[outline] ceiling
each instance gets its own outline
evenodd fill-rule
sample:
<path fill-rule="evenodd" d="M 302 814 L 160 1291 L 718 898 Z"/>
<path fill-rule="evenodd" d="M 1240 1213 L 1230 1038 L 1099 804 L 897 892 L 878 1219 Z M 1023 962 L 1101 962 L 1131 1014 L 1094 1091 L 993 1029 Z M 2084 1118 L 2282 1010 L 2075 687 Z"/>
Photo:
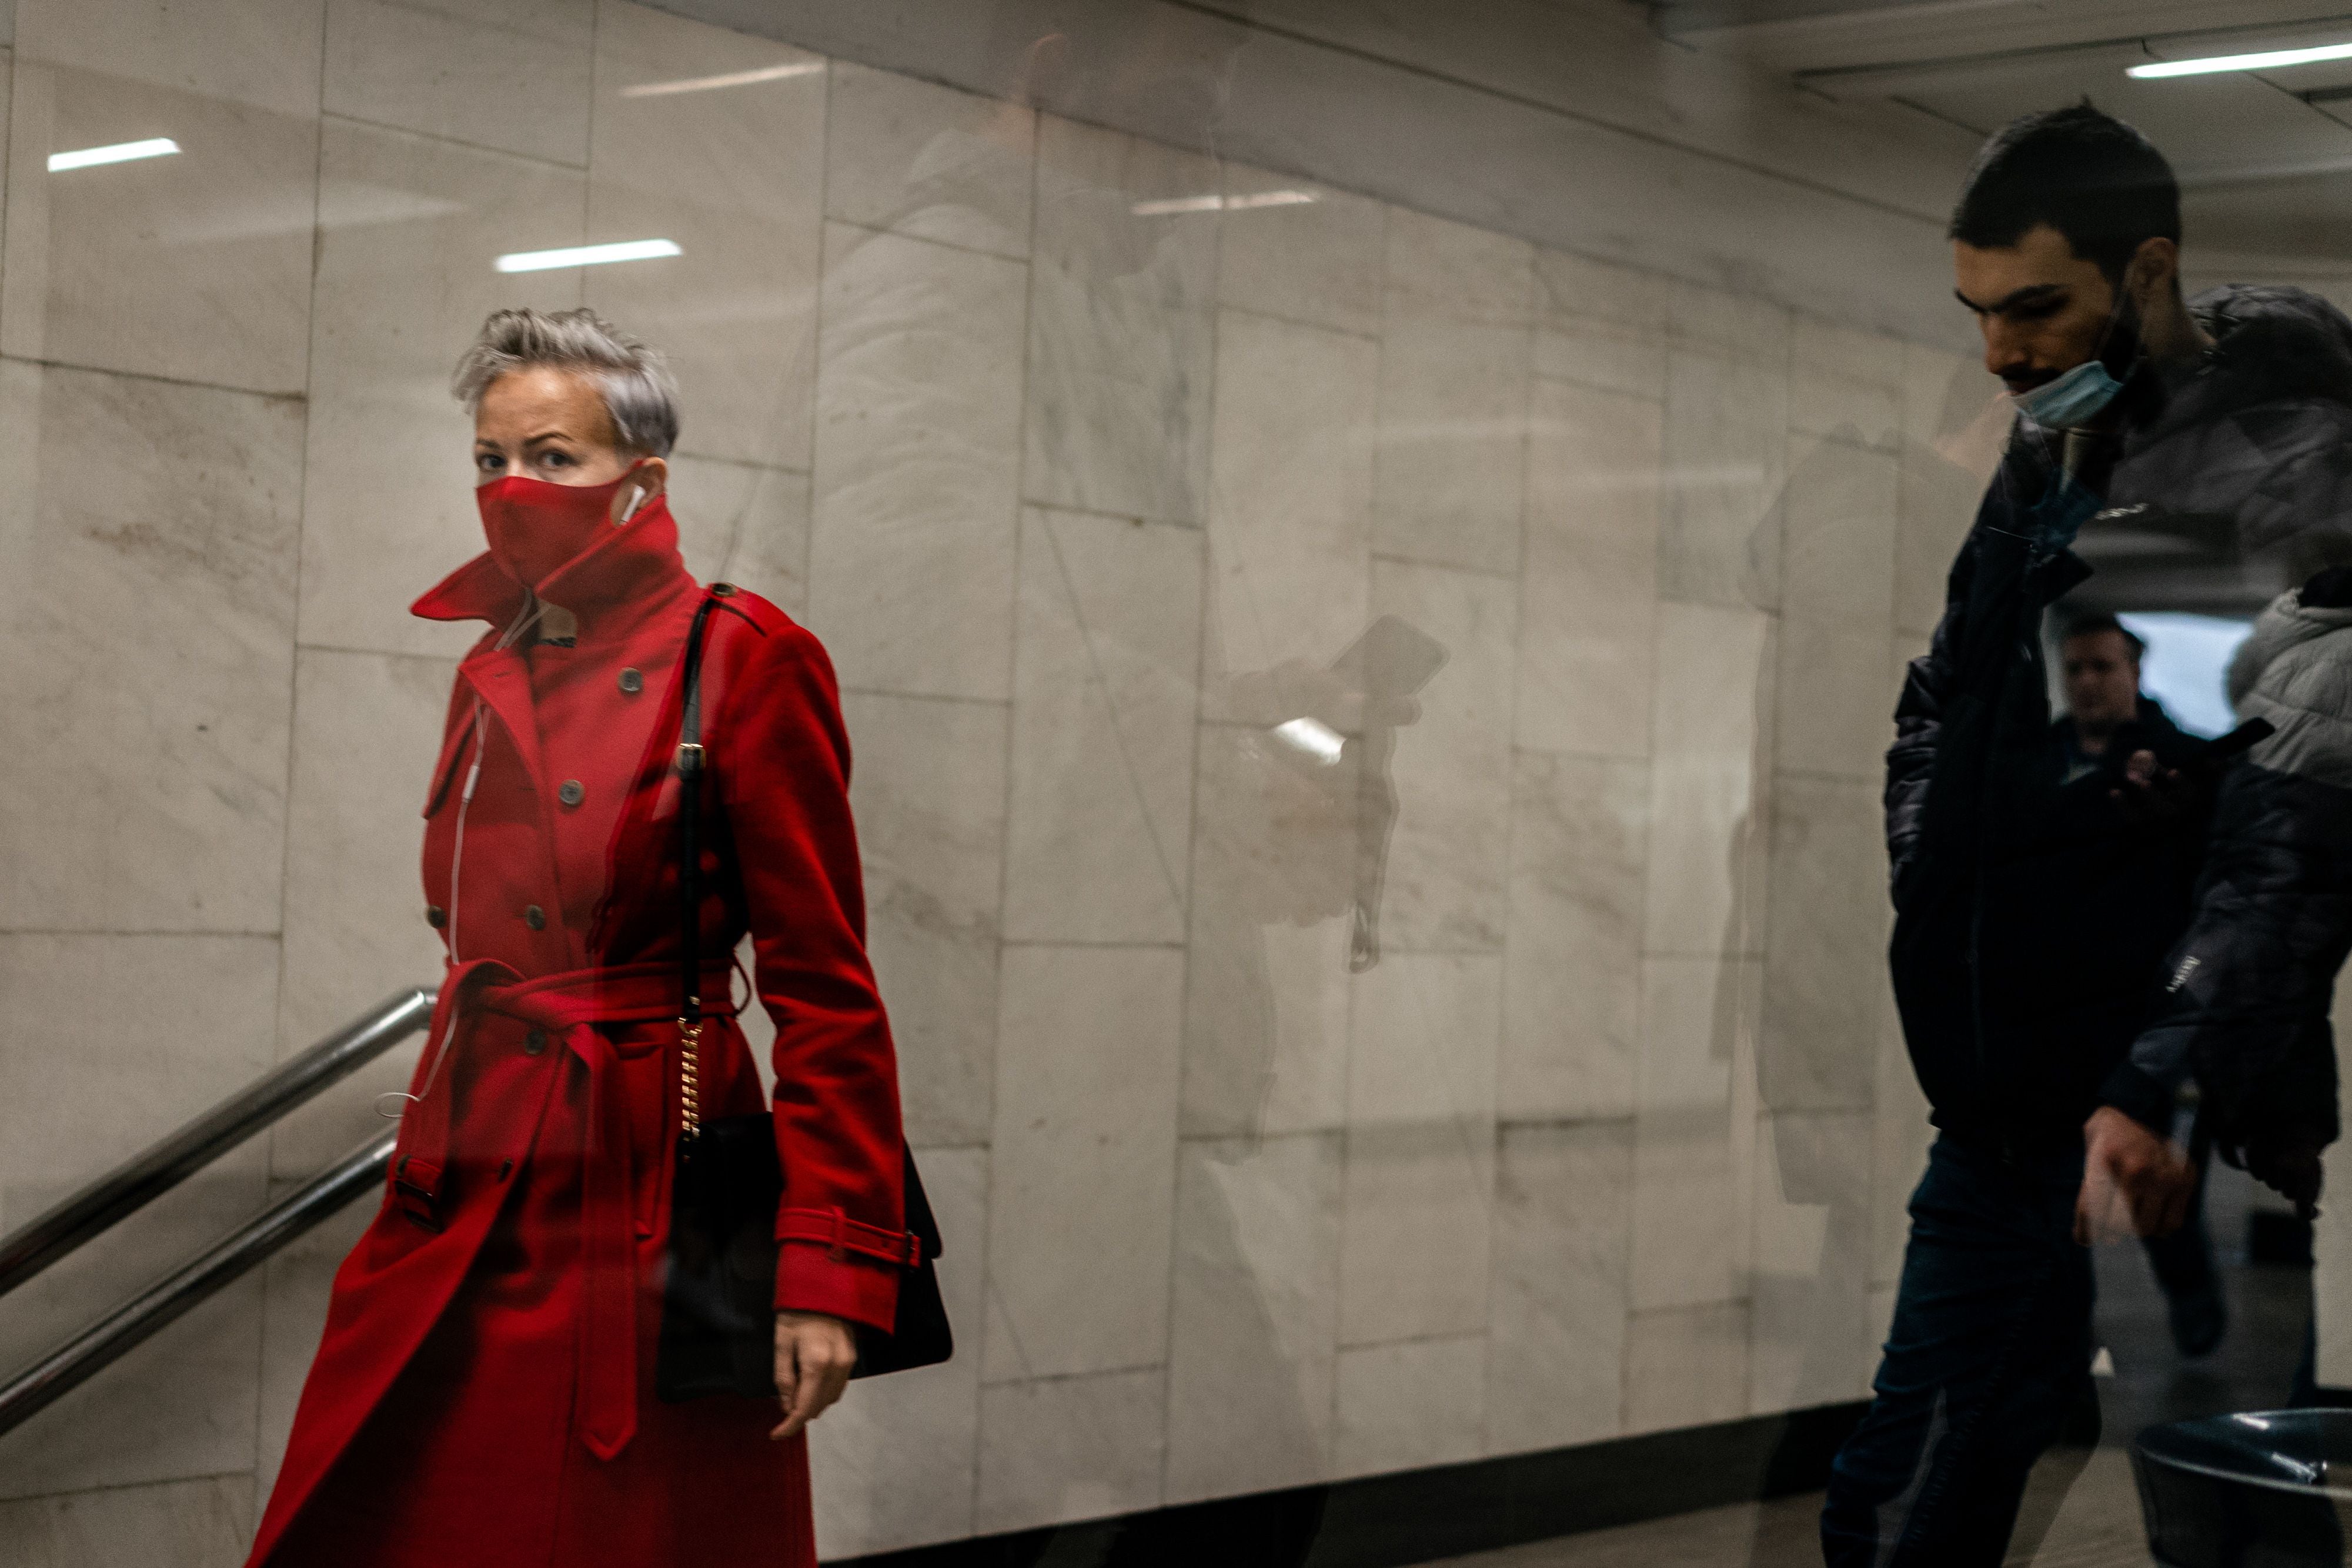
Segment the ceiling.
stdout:
<path fill-rule="evenodd" d="M 2126 67 L 2146 61 L 2352 41 L 2352 0 L 1659 0 L 1648 7 L 1661 34 L 1700 53 L 1737 57 L 1835 101 L 1887 101 L 1984 134 L 2020 114 L 2086 97 L 2144 130 L 2171 157 L 2183 180 L 2189 265 L 2200 275 L 2337 283 L 2352 296 L 2352 59 L 2261 72 L 2141 81 L 2125 76 Z"/>

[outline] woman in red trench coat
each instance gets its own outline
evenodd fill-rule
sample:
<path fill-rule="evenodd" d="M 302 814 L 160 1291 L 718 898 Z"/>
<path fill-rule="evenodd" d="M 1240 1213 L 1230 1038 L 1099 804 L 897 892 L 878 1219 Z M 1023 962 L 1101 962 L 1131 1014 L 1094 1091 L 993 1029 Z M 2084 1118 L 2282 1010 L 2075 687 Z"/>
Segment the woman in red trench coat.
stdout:
<path fill-rule="evenodd" d="M 580 1568 L 700 1564 L 806 1568 L 814 1563 L 803 1425 L 839 1394 L 855 1353 L 851 1325 L 891 1326 L 902 1256 L 901 1137 L 891 1040 L 864 947 L 863 894 L 846 792 L 848 757 L 832 670 L 817 640 L 757 595 L 719 586 L 702 664 L 707 838 L 700 944 L 706 998 L 730 995 L 730 955 L 749 928 L 756 995 L 776 1021 L 774 1121 L 786 1184 L 778 1232 L 821 1230 L 849 1241 L 784 1239 L 777 1270 L 777 1365 L 784 1420 L 762 1400 L 657 1401 L 653 1379 L 678 1095 L 680 928 L 675 841 L 680 653 L 702 591 L 684 570 L 661 488 L 677 416 L 660 361 L 587 313 L 494 315 L 460 371 L 459 391 L 477 409 L 478 496 L 490 548 L 417 601 L 419 616 L 489 623 L 460 666 L 425 809 L 425 914 L 446 939 L 449 967 L 405 1107 L 387 1199 L 335 1280 L 327 1325 L 250 1562 L 273 1568 Z M 763 1092 L 732 1016 L 702 1036 L 702 1114 L 756 1113 Z"/>

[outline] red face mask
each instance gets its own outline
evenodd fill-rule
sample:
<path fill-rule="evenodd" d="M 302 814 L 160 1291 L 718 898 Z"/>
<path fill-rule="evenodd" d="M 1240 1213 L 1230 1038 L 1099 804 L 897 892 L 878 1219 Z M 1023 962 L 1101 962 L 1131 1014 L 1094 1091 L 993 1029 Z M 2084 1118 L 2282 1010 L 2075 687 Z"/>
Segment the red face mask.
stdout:
<path fill-rule="evenodd" d="M 476 495 L 488 549 L 499 568 L 520 585 L 533 589 L 587 549 L 611 525 L 611 505 L 615 493 L 633 481 L 635 467 L 612 482 L 598 486 L 563 486 L 511 474 L 477 487 Z"/>

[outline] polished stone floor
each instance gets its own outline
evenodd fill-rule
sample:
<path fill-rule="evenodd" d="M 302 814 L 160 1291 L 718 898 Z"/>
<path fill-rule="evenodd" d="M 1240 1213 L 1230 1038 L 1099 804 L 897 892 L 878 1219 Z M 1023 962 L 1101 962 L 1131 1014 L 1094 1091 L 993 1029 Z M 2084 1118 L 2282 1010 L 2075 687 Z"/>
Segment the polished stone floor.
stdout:
<path fill-rule="evenodd" d="M 2185 1362 L 2170 1344 L 2161 1295 L 2137 1248 L 2105 1249 L 2099 1256 L 2098 1331 L 2113 1359 L 2115 1375 L 2100 1381 L 2104 1434 L 2096 1450 L 2054 1453 L 2039 1472 L 2008 1562 L 2015 1568 L 2144 1568 L 2148 1563 L 2126 1448 L 2132 1437 L 2152 1422 L 2284 1404 L 2302 1348 L 2311 1309 L 2308 1270 L 2245 1261 L 2246 1215 L 2257 1189 L 2241 1173 L 2217 1168 L 2208 1208 L 2232 1314 L 2229 1334 L 2214 1354 L 2197 1362 Z M 1452 1560 L 1431 1568 L 1811 1568 L 1820 1563 L 1815 1530 L 1818 1493 L 1732 1506 Z"/>

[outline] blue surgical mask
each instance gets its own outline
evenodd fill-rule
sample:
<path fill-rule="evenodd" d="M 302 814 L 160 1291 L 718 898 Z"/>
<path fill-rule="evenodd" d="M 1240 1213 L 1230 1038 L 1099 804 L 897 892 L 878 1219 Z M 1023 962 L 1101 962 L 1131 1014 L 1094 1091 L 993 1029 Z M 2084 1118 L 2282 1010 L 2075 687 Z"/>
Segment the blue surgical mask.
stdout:
<path fill-rule="evenodd" d="M 2094 358 L 2042 385 L 2014 396 L 2015 406 L 2038 425 L 2050 430 L 2081 428 L 2110 405 L 2122 390 L 2123 383 L 2115 378 L 2101 360 Z"/>

